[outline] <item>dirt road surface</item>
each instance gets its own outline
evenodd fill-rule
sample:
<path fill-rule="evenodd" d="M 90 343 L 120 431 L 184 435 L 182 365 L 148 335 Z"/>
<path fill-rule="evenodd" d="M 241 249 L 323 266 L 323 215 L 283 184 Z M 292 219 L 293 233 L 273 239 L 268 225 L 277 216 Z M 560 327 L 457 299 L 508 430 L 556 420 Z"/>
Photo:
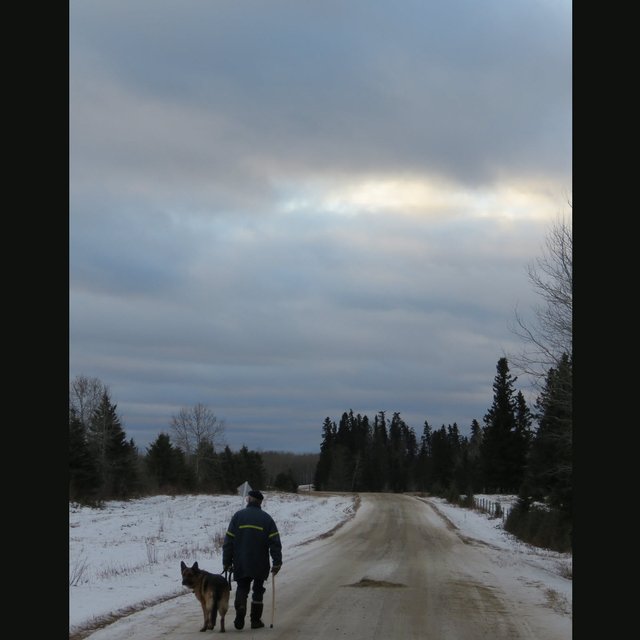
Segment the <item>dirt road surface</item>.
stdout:
<path fill-rule="evenodd" d="M 227 615 L 225 637 L 260 638 L 272 640 L 336 640 L 344 637 L 353 640 L 525 640 L 568 640 L 572 637 L 570 617 L 554 610 L 541 595 L 545 585 L 532 585 L 518 577 L 517 567 L 504 567 L 497 550 L 464 538 L 426 499 L 400 494 L 364 494 L 355 516 L 332 535 L 292 549 L 283 548 L 284 566 L 275 579 L 275 609 L 272 608 L 272 583 L 270 578 L 264 598 L 264 629 L 249 629 L 249 616 L 242 631 L 233 627 L 233 606 Z M 200 608 L 194 596 L 189 593 L 121 620 L 90 635 L 90 640 L 174 640 L 218 637 L 219 623 L 213 631 L 199 632 L 202 621 Z"/>

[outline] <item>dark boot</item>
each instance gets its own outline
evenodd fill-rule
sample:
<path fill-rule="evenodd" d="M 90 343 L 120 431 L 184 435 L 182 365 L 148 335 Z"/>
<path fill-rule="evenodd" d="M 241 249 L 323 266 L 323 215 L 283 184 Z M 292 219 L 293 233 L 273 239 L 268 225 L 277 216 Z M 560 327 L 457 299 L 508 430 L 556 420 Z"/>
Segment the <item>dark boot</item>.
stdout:
<path fill-rule="evenodd" d="M 260 628 L 265 626 L 261 619 L 262 614 L 263 610 L 263 603 L 253 602 L 251 604 L 251 611 L 250 615 L 251 621 L 251 628 L 253 629 Z"/>
<path fill-rule="evenodd" d="M 235 628 L 239 630 L 243 629 L 245 621 L 246 611 L 247 597 L 241 598 L 243 597 L 238 598 L 238 592 L 236 592 L 236 598 L 234 604 L 236 615 L 234 622 Z"/>

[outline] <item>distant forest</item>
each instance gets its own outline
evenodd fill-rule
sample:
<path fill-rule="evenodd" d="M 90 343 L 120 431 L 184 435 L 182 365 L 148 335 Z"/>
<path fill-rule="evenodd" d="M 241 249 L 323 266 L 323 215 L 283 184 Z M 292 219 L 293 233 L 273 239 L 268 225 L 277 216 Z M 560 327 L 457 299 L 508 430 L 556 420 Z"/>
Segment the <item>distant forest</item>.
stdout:
<path fill-rule="evenodd" d="M 470 437 L 461 436 L 457 423 L 432 428 L 426 420 L 419 438 L 413 428 L 406 424 L 398 412 L 389 418 L 382 410 L 371 421 L 368 416 L 346 411 L 337 424 L 328 417 L 324 421 L 320 456 L 314 478 L 315 489 L 331 491 L 365 491 L 424 492 L 445 497 L 477 494 L 516 494 L 570 513 L 572 493 L 572 448 L 571 361 L 565 354 L 558 368 L 549 370 L 545 386 L 532 409 L 528 407 L 522 392 L 515 389 L 506 358 L 499 359 L 493 386 L 493 402 L 483 419 L 483 426 L 473 419 Z M 534 420 L 539 427 L 533 429 Z"/>
<path fill-rule="evenodd" d="M 537 501 L 570 516 L 572 501 L 572 363 L 566 354 L 558 367 L 549 369 L 544 388 L 530 410 L 521 391 L 516 390 L 506 357 L 499 359 L 493 385 L 493 402 L 483 418 L 483 426 L 473 419 L 470 437 L 460 435 L 457 423 L 433 429 L 426 419 L 419 437 L 397 412 L 388 417 L 383 410 L 370 419 L 351 410 L 344 412 L 338 424 L 329 417 L 323 421 L 319 454 L 250 451 L 246 446 L 234 453 L 227 445 L 218 450 L 214 442 L 222 438 L 225 428 L 205 405 L 182 410 L 171 422 L 171 433 L 161 433 L 143 455 L 139 453 L 132 438 L 128 440 L 106 386 L 100 380 L 79 376 L 71 385 L 69 413 L 69 448 L 70 457 L 69 500 L 97 505 L 107 499 L 125 499 L 158 493 L 234 493 L 244 481 L 257 488 L 297 492 L 299 485 L 313 484 L 316 491 L 423 492 L 453 500 L 476 494 L 519 494 L 524 506 Z"/>
<path fill-rule="evenodd" d="M 237 488 L 246 481 L 255 488 L 296 492 L 299 484 L 312 484 L 319 454 L 299 454 L 275 451 L 261 452 L 249 450 L 246 446 L 235 452 L 220 443 L 224 441 L 224 426 L 208 407 L 201 404 L 183 409 L 171 419 L 170 429 L 159 434 L 143 454 L 138 450 L 133 439 L 128 440 L 107 386 L 99 379 L 80 375 L 70 385 L 69 418 L 69 501 L 97 505 L 108 499 L 126 499 L 161 493 L 171 494 L 192 493 L 219 493 L 236 494 Z"/>

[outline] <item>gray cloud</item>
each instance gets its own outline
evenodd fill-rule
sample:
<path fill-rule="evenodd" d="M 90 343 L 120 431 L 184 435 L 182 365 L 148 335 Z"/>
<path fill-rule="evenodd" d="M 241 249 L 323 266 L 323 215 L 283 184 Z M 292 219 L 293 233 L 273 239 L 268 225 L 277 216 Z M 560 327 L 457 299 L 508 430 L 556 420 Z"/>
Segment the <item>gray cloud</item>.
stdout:
<path fill-rule="evenodd" d="M 562 210 L 571 180 L 571 3 L 455 2 L 204 3 L 96 0 L 70 5 L 70 373 L 97 376 L 109 385 L 127 430 L 142 447 L 164 431 L 179 408 L 203 401 L 226 423 L 230 445 L 317 451 L 324 417 L 336 419 L 349 408 L 372 417 L 377 410 L 398 411 L 419 432 L 425 419 L 435 426 L 456 421 L 463 431 L 489 408 L 497 359 L 519 345 L 507 327 L 517 304 L 521 310 L 535 302 L 524 268 L 539 253 L 550 221 Z"/>

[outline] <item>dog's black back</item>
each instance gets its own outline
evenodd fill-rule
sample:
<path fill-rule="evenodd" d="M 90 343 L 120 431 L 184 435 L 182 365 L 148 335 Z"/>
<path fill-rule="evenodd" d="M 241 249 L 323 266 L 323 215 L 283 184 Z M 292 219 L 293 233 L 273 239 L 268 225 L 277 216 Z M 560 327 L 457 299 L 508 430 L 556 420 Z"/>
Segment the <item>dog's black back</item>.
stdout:
<path fill-rule="evenodd" d="M 224 633 L 224 618 L 228 609 L 230 590 L 230 584 L 224 576 L 208 572 L 199 568 L 197 561 L 189 568 L 182 560 L 181 567 L 182 584 L 192 589 L 202 608 L 204 619 L 204 625 L 200 630 L 214 629 L 218 612 L 220 613 L 220 631 Z"/>

